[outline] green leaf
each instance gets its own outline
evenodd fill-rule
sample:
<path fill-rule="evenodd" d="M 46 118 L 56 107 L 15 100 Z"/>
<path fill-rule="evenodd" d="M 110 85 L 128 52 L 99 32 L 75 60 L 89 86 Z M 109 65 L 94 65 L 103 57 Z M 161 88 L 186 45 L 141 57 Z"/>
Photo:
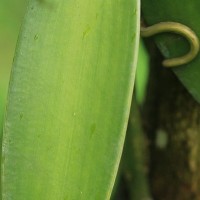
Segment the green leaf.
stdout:
<path fill-rule="evenodd" d="M 17 39 L 18 34 L 21 20 L 25 5 L 25 0 L 1 0 L 0 3 L 0 141 L 2 145 L 3 124 L 3 120 L 5 112 L 5 108 L 7 92 L 9 79 L 11 65 L 12 65 L 13 56 Z M 1 193 L 1 182 L 0 184 L 0 195 Z M 2 154 L 2 147 L 0 151 Z M 0 158 L 0 164 L 1 162 L 1 156 Z"/>
<path fill-rule="evenodd" d="M 200 39 L 200 14 L 199 10 L 200 6 L 200 1 L 196 0 L 192 1 L 185 0 L 179 1 L 181 0 L 163 0 L 159 1 L 155 0 L 142 0 L 142 6 L 143 16 L 146 22 L 150 25 L 155 24 L 159 22 L 165 22 L 170 21 L 182 23 L 192 29 L 197 35 Z M 200 53 L 193 61 L 183 66 L 172 68 L 175 73 L 185 86 L 198 102 L 200 102 L 200 67 L 199 69 L 200 61 Z M 189 50 L 189 46 L 187 41 L 178 35 L 172 34 L 163 34 L 156 37 L 156 41 L 159 47 L 163 54 L 167 58 L 178 57 L 186 54 Z"/>
<path fill-rule="evenodd" d="M 137 67 L 136 73 L 135 88 L 135 94 L 137 102 L 140 102 L 138 103 L 143 104 L 145 99 L 146 92 L 146 88 L 148 80 L 149 70 L 149 61 L 150 61 L 148 53 L 144 45 L 142 40 L 140 40 L 139 51 Z"/>
<path fill-rule="evenodd" d="M 101 1 L 79 0 L 74 1 L 46 0 L 30 0 L 19 40 L 10 82 L 7 110 L 3 139 L 2 188 L 3 192 L 3 200 L 13 199 L 42 200 L 98 200 L 109 199 L 114 182 L 122 150 L 127 124 L 134 81 L 135 67 L 137 60 L 139 37 L 139 0 L 105 0 Z"/>
<path fill-rule="evenodd" d="M 21 20 L 25 5 L 25 0 L 1 0 L 0 3 L 0 138 L 2 138 L 3 120 L 4 113 L 5 109 L 5 102 L 7 94 L 8 83 L 9 81 L 10 69 L 12 65 L 13 56 L 17 39 L 18 34 Z"/>

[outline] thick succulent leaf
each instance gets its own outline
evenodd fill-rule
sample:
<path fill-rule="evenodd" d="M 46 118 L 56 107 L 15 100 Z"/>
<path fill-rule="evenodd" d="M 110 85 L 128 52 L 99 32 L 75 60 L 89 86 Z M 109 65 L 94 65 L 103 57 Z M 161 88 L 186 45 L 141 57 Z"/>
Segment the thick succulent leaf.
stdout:
<path fill-rule="evenodd" d="M 13 56 L 15 49 L 16 42 L 23 13 L 25 5 L 25 0 L 1 0 L 0 3 L 0 134 L 2 134 L 3 124 L 3 118 L 5 110 L 5 104 L 9 79 L 10 69 L 12 65 Z M 2 135 L 0 135 L 0 138 L 2 138 Z"/>
<path fill-rule="evenodd" d="M 197 35 L 200 39 L 200 14 L 199 10 L 200 6 L 200 0 L 189 1 L 191 0 L 159 0 L 161 1 L 155 0 L 142 0 L 142 10 L 143 16 L 146 22 L 150 25 L 155 24 L 159 22 L 163 22 L 172 21 L 181 23 L 191 28 Z M 198 102 L 200 102 L 200 53 L 192 62 L 191 62 L 182 66 L 176 67 L 172 69 L 185 86 Z M 189 47 L 188 43 L 185 39 L 178 35 L 170 34 L 161 34 L 163 35 L 156 36 L 156 40 L 159 47 L 163 54 L 167 58 L 178 57 L 183 55 L 189 51 Z"/>
<path fill-rule="evenodd" d="M 139 39 L 139 0 L 75 0 L 62 1 L 58 0 L 30 0 L 19 40 L 10 82 L 6 119 L 4 128 L 3 143 L 2 182 L 3 200 L 13 199 L 18 200 L 26 199 L 31 200 L 82 200 L 98 200 L 109 199 L 114 182 L 120 158 L 126 130 L 134 81 L 135 67 L 137 60 L 137 55 Z"/>

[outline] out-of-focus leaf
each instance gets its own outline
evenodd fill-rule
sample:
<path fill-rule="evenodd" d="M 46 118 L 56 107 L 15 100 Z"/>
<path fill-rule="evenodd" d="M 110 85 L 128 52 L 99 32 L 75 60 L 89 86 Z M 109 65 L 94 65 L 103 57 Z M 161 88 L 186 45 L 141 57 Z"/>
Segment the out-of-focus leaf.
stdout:
<path fill-rule="evenodd" d="M 140 40 L 139 53 L 137 66 L 136 75 L 136 79 L 135 83 L 136 83 L 135 87 L 136 91 L 135 93 L 137 102 L 140 102 L 138 103 L 142 104 L 145 98 L 147 82 L 148 81 L 149 69 L 149 58 L 148 53 L 142 41 L 143 40 Z"/>

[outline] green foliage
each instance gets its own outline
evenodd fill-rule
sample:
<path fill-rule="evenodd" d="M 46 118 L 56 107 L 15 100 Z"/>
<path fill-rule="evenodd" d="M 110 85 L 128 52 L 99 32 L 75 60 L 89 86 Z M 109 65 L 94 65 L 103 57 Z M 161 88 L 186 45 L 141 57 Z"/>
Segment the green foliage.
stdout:
<path fill-rule="evenodd" d="M 26 199 L 33 200 L 77 199 L 94 200 L 109 199 L 114 182 L 121 154 L 128 118 L 133 87 L 139 39 L 139 0 L 120 1 L 110 0 L 92 2 L 88 0 L 71 1 L 47 0 L 41 1 L 31 0 L 28 6 L 28 10 L 25 18 L 16 53 L 10 84 L 3 142 L 2 185 L 3 200 L 13 199 L 18 200 Z"/>
<path fill-rule="evenodd" d="M 2 130 L 2 126 L 4 113 L 5 109 L 5 104 L 9 79 L 10 70 L 12 63 L 15 47 L 19 30 L 21 22 L 25 7 L 25 0 L 1 0 L 0 5 L 0 130 Z"/>
<path fill-rule="evenodd" d="M 2 181 L 3 185 L 2 200 L 41 200 L 55 200 L 59 199 L 72 200 L 109 200 L 114 183 L 123 146 L 130 108 L 136 65 L 137 69 L 135 85 L 135 98 L 132 102 L 131 110 L 122 160 L 112 199 L 124 197 L 121 185 L 125 183 L 125 194 L 129 193 L 129 199 L 137 200 L 150 199 L 144 158 L 146 145 L 141 126 L 140 115 L 136 102 L 137 102 L 142 111 L 145 98 L 147 81 L 149 77 L 149 64 L 150 58 L 141 39 L 137 56 L 139 39 L 139 0 L 109 0 L 99 1 L 79 0 L 75 1 L 45 0 L 29 0 L 28 7 L 16 51 L 10 84 L 3 142 Z M 2 133 L 2 124 L 5 107 L 8 83 L 17 37 L 21 21 L 26 5 L 26 0 L 2 0 L 0 4 L 0 125 Z M 200 37 L 199 16 L 200 3 L 196 0 L 192 2 L 175 0 L 142 0 L 142 8 L 144 20 L 147 25 L 170 21 L 182 23 L 194 30 L 196 34 Z M 189 48 L 188 42 L 179 35 L 168 33 L 163 33 L 155 36 L 155 41 L 165 58 L 178 57 L 188 52 Z M 200 102 L 200 70 L 198 64 L 200 55 L 195 60 L 185 65 L 172 69 L 192 95 Z M 166 136 L 162 134 L 155 138 L 159 146 L 166 145 Z M 152 117 L 156 116 L 156 113 L 152 113 Z"/>
<path fill-rule="evenodd" d="M 189 2 L 186 0 L 181 1 L 179 0 L 163 0 L 159 1 L 155 0 L 142 0 L 142 9 L 144 18 L 146 22 L 150 25 L 155 24 L 159 22 L 165 22 L 169 21 L 178 22 L 183 24 L 191 28 L 196 33 L 199 38 L 200 36 L 200 28 L 199 24 L 200 20 L 200 14 L 199 9 L 200 5 L 200 1 L 196 0 Z M 195 98 L 200 103 L 200 67 L 199 69 L 200 56 L 199 56 L 191 62 L 183 66 L 173 68 L 173 70 L 188 90 Z M 171 34 L 165 34 L 156 36 L 156 41 L 159 47 L 163 54 L 166 58 L 177 57 L 184 54 L 188 52 L 189 48 L 187 41 L 177 35 Z"/>
<path fill-rule="evenodd" d="M 145 98 L 146 92 L 146 88 L 148 80 L 149 70 L 149 58 L 148 53 L 144 45 L 142 40 L 140 40 L 139 52 L 138 59 L 136 74 L 136 82 L 135 80 L 136 88 L 135 86 L 136 92 L 136 100 L 141 104 L 143 104 Z"/>

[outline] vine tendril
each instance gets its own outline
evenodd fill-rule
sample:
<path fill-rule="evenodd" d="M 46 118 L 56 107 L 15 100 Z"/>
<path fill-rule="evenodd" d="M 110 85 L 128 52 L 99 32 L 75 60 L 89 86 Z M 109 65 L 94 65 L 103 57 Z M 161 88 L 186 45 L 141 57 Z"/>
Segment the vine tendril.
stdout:
<path fill-rule="evenodd" d="M 144 37 L 149 37 L 160 33 L 167 32 L 171 32 L 182 35 L 184 37 L 187 39 L 190 45 L 190 50 L 186 55 L 179 57 L 167 59 L 163 61 L 163 66 L 168 67 L 173 67 L 183 65 L 188 63 L 194 59 L 197 55 L 199 51 L 200 46 L 198 37 L 197 36 L 194 32 L 193 30 L 192 30 L 188 27 L 182 24 L 175 22 L 160 22 L 160 23 L 153 25 L 149 27 L 141 27 L 141 36 Z"/>

